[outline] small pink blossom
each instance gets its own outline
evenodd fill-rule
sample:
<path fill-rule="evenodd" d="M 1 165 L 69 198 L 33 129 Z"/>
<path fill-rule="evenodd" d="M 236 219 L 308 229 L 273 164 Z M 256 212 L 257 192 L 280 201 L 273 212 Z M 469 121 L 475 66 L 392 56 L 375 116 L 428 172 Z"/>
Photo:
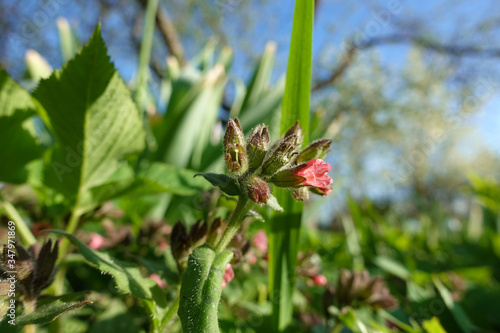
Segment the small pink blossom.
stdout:
<path fill-rule="evenodd" d="M 259 230 L 253 240 L 253 245 L 262 252 L 264 252 L 264 253 L 268 251 L 268 239 L 266 234 L 264 230 Z"/>
<path fill-rule="evenodd" d="M 312 279 L 315 285 L 319 286 L 323 286 L 326 285 L 327 281 L 327 279 L 324 275 L 320 274 L 317 275 L 313 276 L 312 275 Z"/>
<path fill-rule="evenodd" d="M 88 247 L 94 250 L 98 250 L 101 249 L 104 245 L 106 238 L 101 235 L 97 233 L 94 232 L 90 234 L 90 238 L 87 245 L 88 245 Z"/>
<path fill-rule="evenodd" d="M 308 161 L 305 167 L 295 172 L 295 175 L 302 177 L 306 179 L 302 182 L 303 185 L 316 187 L 321 191 L 327 194 L 332 190 L 327 187 L 333 182 L 331 177 L 327 175 L 331 170 L 331 166 L 327 163 L 320 159 L 313 159 Z"/>
<path fill-rule="evenodd" d="M 149 278 L 155 281 L 160 288 L 162 288 L 162 289 L 167 287 L 167 283 L 161 279 L 161 278 L 158 274 L 154 273 L 150 275 Z"/>
<path fill-rule="evenodd" d="M 235 275 L 233 270 L 231 264 L 227 264 L 223 277 L 222 282 L 222 289 L 224 289 L 227 285 L 234 277 Z"/>

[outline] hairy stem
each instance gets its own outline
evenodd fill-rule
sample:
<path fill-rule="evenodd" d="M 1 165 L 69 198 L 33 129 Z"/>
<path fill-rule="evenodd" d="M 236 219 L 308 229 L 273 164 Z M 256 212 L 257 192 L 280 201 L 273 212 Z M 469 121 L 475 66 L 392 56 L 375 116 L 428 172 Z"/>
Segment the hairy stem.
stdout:
<path fill-rule="evenodd" d="M 251 201 L 245 193 L 244 193 L 239 196 L 237 204 L 229 220 L 225 231 L 224 232 L 215 249 L 215 252 L 218 254 L 225 250 L 225 249 L 241 226 L 241 223 L 251 207 L 253 202 Z"/>

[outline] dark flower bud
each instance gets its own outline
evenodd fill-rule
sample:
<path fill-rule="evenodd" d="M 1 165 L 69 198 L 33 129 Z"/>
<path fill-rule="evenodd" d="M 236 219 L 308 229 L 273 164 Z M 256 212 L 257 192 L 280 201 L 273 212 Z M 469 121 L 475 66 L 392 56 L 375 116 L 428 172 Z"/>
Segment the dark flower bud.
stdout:
<path fill-rule="evenodd" d="M 173 257 L 178 261 L 183 257 L 188 255 L 189 246 L 188 241 L 188 236 L 186 228 L 181 222 L 177 222 L 174 226 L 172 230 L 171 237 L 171 249 Z"/>
<path fill-rule="evenodd" d="M 215 246 L 226 228 L 226 224 L 225 221 L 219 218 L 216 218 L 212 223 L 212 224 L 208 233 L 207 239 L 207 243 L 210 245 Z"/>
<path fill-rule="evenodd" d="M 236 175 L 240 175 L 247 171 L 248 167 L 248 162 L 245 149 L 245 141 L 242 129 L 238 119 L 236 117 L 235 120 L 230 119 L 228 122 L 224 138 L 224 152 L 226 164 L 229 172 Z"/>
<path fill-rule="evenodd" d="M 288 167 L 286 167 L 279 170 L 268 179 L 268 181 L 278 187 L 291 188 L 305 186 L 301 184 L 306 180 L 306 178 L 295 174 L 300 170 L 307 166 L 306 162 L 301 164 Z"/>
<path fill-rule="evenodd" d="M 340 308 L 347 306 L 368 306 L 374 309 L 384 309 L 396 307 L 399 302 L 391 296 L 389 291 L 384 282 L 380 277 L 372 278 L 366 270 L 361 273 L 355 272 L 353 273 L 344 269 L 340 273 L 337 289 L 337 302 Z"/>
<path fill-rule="evenodd" d="M 297 122 L 289 129 L 283 134 L 282 138 L 285 139 L 289 137 L 290 136 L 295 135 L 295 144 L 297 147 L 301 147 L 303 141 L 304 135 L 302 131 L 302 127 L 299 125 L 299 121 L 295 121 Z"/>
<path fill-rule="evenodd" d="M 256 170 L 261 164 L 269 148 L 270 137 L 269 134 L 268 127 L 264 125 L 259 125 L 253 129 L 248 139 L 247 146 L 247 154 L 249 166 L 250 171 Z"/>
<path fill-rule="evenodd" d="M 295 159 L 295 162 L 298 163 L 306 162 L 313 159 L 321 159 L 325 157 L 328 151 L 331 146 L 331 140 L 327 139 L 321 139 L 313 142 L 300 152 Z"/>
<path fill-rule="evenodd" d="M 268 186 L 266 182 L 260 178 L 255 176 L 253 176 L 248 179 L 247 187 L 248 197 L 253 201 L 260 205 L 266 204 L 271 194 Z"/>
<path fill-rule="evenodd" d="M 4 246 L 2 258 L 0 258 L 0 277 L 9 271 L 16 271 L 16 290 L 19 291 L 21 298 L 28 301 L 36 300 L 43 289 L 47 288 L 53 281 L 56 270 L 55 264 L 58 257 L 58 242 L 53 243 L 50 239 L 41 247 L 37 244 L 30 247 L 28 251 L 18 244 L 14 246 L 17 253 L 13 254 L 13 248 L 9 248 Z M 16 263 L 12 264 L 8 260 L 12 260 Z"/>
<path fill-rule="evenodd" d="M 262 165 L 262 169 L 261 174 L 265 176 L 270 176 L 290 162 L 295 151 L 297 147 L 297 135 L 291 135 L 285 139 L 266 154 L 266 156 Z"/>
<path fill-rule="evenodd" d="M 207 226 L 206 222 L 201 222 L 203 221 L 199 220 L 192 226 L 191 226 L 188 238 L 189 238 L 189 244 L 190 246 L 194 246 L 195 244 L 203 242 L 206 238 L 207 234 Z"/>

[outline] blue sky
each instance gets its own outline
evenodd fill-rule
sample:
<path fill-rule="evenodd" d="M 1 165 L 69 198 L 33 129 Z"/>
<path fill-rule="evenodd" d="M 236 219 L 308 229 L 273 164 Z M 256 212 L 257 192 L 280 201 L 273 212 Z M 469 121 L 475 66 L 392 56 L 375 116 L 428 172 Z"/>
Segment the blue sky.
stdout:
<path fill-rule="evenodd" d="M 411 22 L 417 18 L 423 21 L 434 37 L 455 43 L 475 42 L 476 35 L 467 33 L 467 27 L 486 19 L 500 9 L 494 1 L 423 1 L 407 0 L 367 1 L 352 1 L 322 0 L 316 19 L 313 51 L 316 58 L 326 49 L 335 54 L 345 39 L 360 31 L 371 31 L 373 37 L 382 36 L 397 31 L 398 22 Z M 242 10 L 253 10 L 253 24 L 249 27 L 242 26 L 238 12 L 241 8 L 237 0 L 211 0 L 219 8 L 220 22 L 235 53 L 231 77 L 248 79 L 250 66 L 255 56 L 261 53 L 268 41 L 273 40 L 277 45 L 277 59 L 273 79 L 275 80 L 285 73 L 287 60 L 293 12 L 293 0 L 254 1 Z M 27 22 L 33 23 L 38 14 L 39 23 L 44 14 L 47 19 L 38 28 L 39 32 L 49 44 L 49 48 L 39 50 L 49 61 L 53 67 L 58 68 L 62 65 L 58 44 L 58 38 L 55 17 L 64 16 L 74 27 L 82 41 L 88 40 L 93 26 L 100 20 L 96 8 L 69 1 L 61 1 L 53 0 L 54 5 L 42 9 L 38 2 L 30 1 L 23 2 L 23 17 L 8 17 L 14 24 L 14 29 L 9 36 L 10 42 L 9 71 L 16 79 L 20 79 L 24 68 L 23 55 L 28 47 L 36 49 L 39 45 L 37 38 L 25 40 L 21 39 L 21 26 Z M 131 30 L 125 29 L 113 36 L 108 35 L 108 31 L 117 26 L 129 26 L 133 23 L 125 21 L 118 15 L 110 15 L 102 23 L 102 29 L 112 58 L 126 82 L 133 78 L 137 68 L 137 58 L 127 37 Z M 500 154 L 500 114 L 497 110 L 500 105 L 500 99 L 497 88 L 483 110 L 470 119 L 477 127 L 477 136 L 486 142 L 491 148 Z M 396 69 L 404 65 L 408 48 L 404 46 L 388 46 L 377 49 L 386 65 Z M 188 56 L 194 55 L 200 46 L 196 43 L 186 43 Z M 3 1 L 7 6 L 17 3 L 13 0 Z M 198 24 L 196 15 L 193 15 L 191 24 Z M 242 48 L 242 41 L 246 41 L 249 48 Z M 489 60 L 492 66 L 498 67 L 497 63 Z M 321 70 L 316 66 L 312 69 L 317 73 Z M 456 30 L 466 31 L 457 36 Z M 176 16 L 175 12 L 170 11 L 171 16 Z M 337 60 L 333 56 L 332 65 Z"/>

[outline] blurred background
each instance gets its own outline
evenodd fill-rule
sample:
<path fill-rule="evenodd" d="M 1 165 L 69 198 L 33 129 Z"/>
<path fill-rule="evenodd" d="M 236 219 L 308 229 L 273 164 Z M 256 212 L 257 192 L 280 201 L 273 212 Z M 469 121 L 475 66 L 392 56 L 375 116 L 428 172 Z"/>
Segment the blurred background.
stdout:
<path fill-rule="evenodd" d="M 500 81 L 498 59 L 500 55 L 500 3 L 493 1 L 349 1 L 317 0 L 316 5 L 312 99 L 311 111 L 320 117 L 334 143 L 329 159 L 333 166 L 336 193 L 328 199 L 319 221 L 327 224 L 333 215 L 345 207 L 347 194 L 359 199 L 366 197 L 383 205 L 393 205 L 410 212 L 440 202 L 442 207 L 458 215 L 468 214 L 472 204 L 470 198 L 462 194 L 470 176 L 499 177 L 500 134 L 499 93 Z M 167 75 L 167 58 L 175 56 L 184 65 L 204 52 L 217 52 L 228 47 L 234 52 L 220 107 L 223 122 L 237 101 L 238 89 L 251 79 L 255 66 L 266 48 L 275 55 L 266 88 L 280 87 L 286 68 L 294 3 L 287 1 L 251 1 L 229 0 L 203 1 L 174 1 L 161 1 L 155 29 L 150 67 L 150 90 L 154 98 L 148 106 L 149 112 L 163 114 L 166 106 L 163 81 Z M 32 83 L 26 61 L 37 52 L 51 68 L 60 68 L 66 61 L 60 47 L 60 27 L 68 25 L 77 42 L 88 40 L 97 22 L 101 22 L 103 34 L 111 57 L 125 81 L 134 86 L 137 78 L 145 5 L 145 1 L 19 1 L 1 0 L 0 61 L 9 73 L 29 87 Z"/>

